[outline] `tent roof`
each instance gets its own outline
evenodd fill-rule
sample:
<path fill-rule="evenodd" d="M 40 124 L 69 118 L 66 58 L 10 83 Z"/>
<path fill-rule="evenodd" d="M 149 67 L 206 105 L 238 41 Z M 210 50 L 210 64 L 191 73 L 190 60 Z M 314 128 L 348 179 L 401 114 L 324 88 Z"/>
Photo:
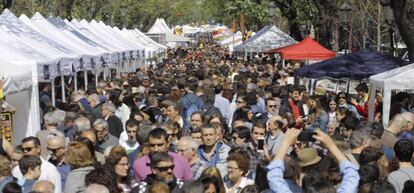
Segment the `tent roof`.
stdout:
<path fill-rule="evenodd" d="M 404 65 L 402 61 L 390 55 L 385 54 L 374 51 L 364 50 L 349 54 L 348 54 L 334 58 L 310 65 L 305 66 L 301 68 L 296 71 L 296 76 L 311 78 L 316 78 L 316 79 L 325 77 L 336 78 L 348 78 L 358 80 L 370 77 L 372 75 L 376 74 L 399 67 Z"/>
<path fill-rule="evenodd" d="M 153 25 L 147 33 L 152 34 L 160 34 L 173 33 L 173 31 L 169 28 L 164 19 L 157 18 Z"/>
<path fill-rule="evenodd" d="M 19 62 L 19 64 L 9 62 L 4 60 L 0 60 L 0 68 L 2 69 L 0 72 L 0 79 L 3 79 L 2 80 L 4 95 L 8 96 L 7 95 L 19 92 L 27 89 L 31 87 L 33 83 L 32 76 L 31 66 L 36 65 L 36 62 L 33 61 Z"/>
<path fill-rule="evenodd" d="M 244 50 L 248 52 L 263 52 L 271 49 L 283 47 L 296 43 L 297 43 L 294 39 L 287 34 L 285 33 L 275 26 L 265 26 L 263 29 L 258 32 L 252 37 L 245 42 L 244 46 Z M 235 51 L 243 51 L 243 46 L 241 45 L 236 47 L 235 46 Z"/>
<path fill-rule="evenodd" d="M 382 108 L 383 116 L 383 125 L 386 127 L 388 124 L 390 118 L 391 93 L 391 90 L 395 89 L 408 90 L 414 90 L 414 84 L 412 84 L 414 80 L 414 76 L 412 76 L 414 73 L 414 63 L 401 67 L 397 68 L 378 74 L 374 75 L 370 77 L 370 84 L 372 87 L 370 95 L 372 98 L 375 94 L 376 90 L 383 89 L 383 110 Z M 373 118 L 374 106 L 372 101 L 369 106 L 370 118 Z"/>
<path fill-rule="evenodd" d="M 413 73 L 414 75 L 414 64 L 412 64 L 407 66 L 401 67 L 399 68 L 394 71 L 394 70 L 387 71 L 386 74 L 389 75 L 395 73 L 397 73 L 382 80 L 380 78 L 379 80 L 374 77 L 373 76 L 373 80 L 375 80 L 375 82 L 379 82 L 375 85 L 379 86 L 378 83 L 382 84 L 383 87 L 387 86 L 393 89 L 414 89 L 414 84 L 412 84 L 414 80 Z"/>
<path fill-rule="evenodd" d="M 304 39 L 304 40 L 297 44 L 282 48 L 269 50 L 267 53 L 280 53 L 282 58 L 282 59 L 301 60 L 324 60 L 329 59 L 336 56 L 335 52 L 332 51 L 327 49 L 314 40 L 310 37 L 308 37 Z"/>

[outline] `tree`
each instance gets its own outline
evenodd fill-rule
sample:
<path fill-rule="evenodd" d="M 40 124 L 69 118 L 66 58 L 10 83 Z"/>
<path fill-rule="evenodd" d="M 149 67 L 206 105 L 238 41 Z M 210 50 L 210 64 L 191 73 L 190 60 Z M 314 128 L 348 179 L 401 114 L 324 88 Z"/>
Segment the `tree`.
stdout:
<path fill-rule="evenodd" d="M 408 54 L 410 61 L 414 61 L 414 35 L 413 37 L 414 31 L 414 0 L 390 0 L 389 2 L 392 9 L 395 20 L 395 22 L 398 28 L 400 34 L 407 47 Z"/>
<path fill-rule="evenodd" d="M 3 9 L 10 9 L 12 5 L 13 1 L 14 0 L 3 0 Z"/>

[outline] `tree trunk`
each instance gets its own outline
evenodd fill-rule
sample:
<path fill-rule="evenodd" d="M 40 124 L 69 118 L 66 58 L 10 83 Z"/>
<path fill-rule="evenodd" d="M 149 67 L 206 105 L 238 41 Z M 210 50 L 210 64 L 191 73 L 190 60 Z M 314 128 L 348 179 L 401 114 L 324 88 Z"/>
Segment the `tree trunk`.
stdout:
<path fill-rule="evenodd" d="M 14 0 L 3 0 L 3 9 L 11 9 L 13 1 Z"/>
<path fill-rule="evenodd" d="M 67 0 L 66 7 L 66 11 L 65 9 L 66 14 L 66 18 L 69 20 L 73 19 L 72 18 L 72 11 L 75 0 Z"/>
<path fill-rule="evenodd" d="M 410 61 L 414 61 L 414 35 L 413 37 L 414 31 L 414 2 L 411 0 L 410 1 L 404 0 L 392 0 L 394 1 L 390 1 L 393 11 L 395 19 L 395 22 L 398 28 L 400 34 L 407 47 L 408 54 Z"/>

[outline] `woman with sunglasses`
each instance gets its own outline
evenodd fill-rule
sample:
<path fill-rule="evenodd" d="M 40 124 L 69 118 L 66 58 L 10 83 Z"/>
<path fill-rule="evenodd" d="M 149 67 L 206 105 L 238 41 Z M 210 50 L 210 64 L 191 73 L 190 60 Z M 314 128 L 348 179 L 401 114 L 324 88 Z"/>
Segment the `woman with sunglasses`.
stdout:
<path fill-rule="evenodd" d="M 349 103 L 348 102 L 346 93 L 342 92 L 338 93 L 336 100 L 337 100 L 337 102 L 339 109 L 340 107 L 348 109 L 350 111 L 355 114 L 355 115 L 359 120 L 360 118 L 360 117 L 357 110 L 355 106 Z"/>
<path fill-rule="evenodd" d="M 130 193 L 132 188 L 138 185 L 135 181 L 130 175 L 129 170 L 129 165 L 128 156 L 125 149 L 121 146 L 116 146 L 111 149 L 111 150 L 109 154 L 106 158 L 105 164 L 109 167 L 107 168 L 113 169 L 117 176 L 117 179 L 118 187 L 122 189 L 124 193 Z"/>

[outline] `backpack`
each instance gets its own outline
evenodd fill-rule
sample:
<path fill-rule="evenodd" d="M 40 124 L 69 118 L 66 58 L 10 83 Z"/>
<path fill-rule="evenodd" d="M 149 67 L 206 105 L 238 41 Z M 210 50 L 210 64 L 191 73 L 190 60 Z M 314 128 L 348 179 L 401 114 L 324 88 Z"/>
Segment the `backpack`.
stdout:
<path fill-rule="evenodd" d="M 185 120 L 189 121 L 190 118 L 193 113 L 197 111 L 201 111 L 201 108 L 200 110 L 196 103 L 198 101 L 191 101 L 190 98 L 188 98 L 188 96 L 185 96 L 185 98 L 187 98 L 187 100 L 191 103 L 190 106 L 186 109 L 185 114 Z M 194 99 L 197 100 L 197 99 L 198 98 Z"/>

